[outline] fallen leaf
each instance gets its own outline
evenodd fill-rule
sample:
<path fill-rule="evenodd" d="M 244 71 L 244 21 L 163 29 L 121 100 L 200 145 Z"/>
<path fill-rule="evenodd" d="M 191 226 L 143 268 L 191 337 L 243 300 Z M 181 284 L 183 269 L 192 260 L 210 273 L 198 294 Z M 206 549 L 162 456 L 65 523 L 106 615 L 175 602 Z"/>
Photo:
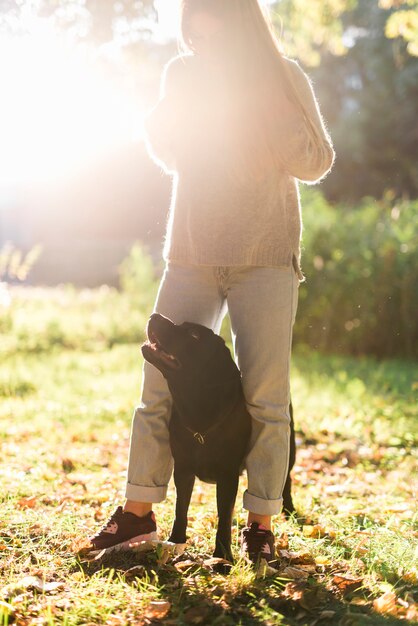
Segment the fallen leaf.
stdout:
<path fill-rule="evenodd" d="M 129 544 L 129 550 L 131 551 L 140 553 L 155 550 L 161 550 L 161 555 L 164 559 L 167 551 L 169 555 L 180 555 L 185 551 L 186 544 L 177 544 L 167 541 L 165 542 L 157 540 L 153 540 L 151 541 L 144 541 L 137 543 L 133 543 Z"/>
<path fill-rule="evenodd" d="M 79 556 L 83 556 L 92 550 L 92 545 L 90 540 L 85 538 L 76 538 L 72 543 L 70 548 L 71 552 Z"/>
<path fill-rule="evenodd" d="M 224 564 L 230 566 L 231 564 L 228 560 L 221 558 L 217 557 L 213 557 L 211 558 L 203 560 L 203 564 L 207 567 L 212 568 L 215 566 Z"/>
<path fill-rule="evenodd" d="M 193 561 L 189 559 L 175 563 L 174 567 L 180 572 L 182 573 L 191 569 L 191 568 L 195 569 L 199 569 L 201 568 L 201 564 L 195 561 Z"/>
<path fill-rule="evenodd" d="M 125 571 L 125 578 L 130 579 L 130 578 L 139 577 L 144 577 L 146 570 L 142 565 L 138 565 L 132 567 Z"/>
<path fill-rule="evenodd" d="M 184 617 L 185 622 L 189 624 L 199 624 L 203 622 L 206 618 L 208 613 L 208 607 L 204 606 L 196 606 L 192 607 L 185 612 Z"/>
<path fill-rule="evenodd" d="M 315 561 L 313 557 L 308 551 L 304 551 L 298 552 L 289 551 L 288 553 L 287 551 L 288 557 L 292 562 L 292 566 L 294 564 L 299 564 L 310 565 L 315 563 Z"/>
<path fill-rule="evenodd" d="M 166 600 L 156 600 L 150 602 L 145 611 L 145 616 L 149 619 L 163 619 L 168 613 L 171 607 L 171 603 Z"/>
<path fill-rule="evenodd" d="M 418 581 L 418 572 L 417 568 L 413 567 L 411 570 L 402 574 L 402 579 L 407 582 L 409 583 L 416 584 Z"/>
<path fill-rule="evenodd" d="M 75 470 L 75 465 L 73 461 L 69 458 L 63 458 L 61 461 L 62 468 L 65 473 L 69 473 Z"/>
<path fill-rule="evenodd" d="M 44 583 L 43 586 L 43 592 L 48 592 L 53 591 L 64 588 L 64 583 L 60 582 L 50 582 L 48 583 Z"/>
<path fill-rule="evenodd" d="M 396 602 L 396 594 L 392 592 L 387 592 L 377 598 L 373 602 L 373 609 L 377 612 L 382 614 L 397 615 L 398 609 Z"/>
<path fill-rule="evenodd" d="M 358 578 L 348 575 L 348 574 L 343 576 L 338 574 L 333 576 L 332 581 L 333 584 L 336 585 L 340 592 L 344 594 L 350 593 L 363 586 L 363 578 Z"/>
<path fill-rule="evenodd" d="M 298 581 L 299 582 L 291 582 L 286 585 L 282 593 L 283 597 L 287 598 L 298 603 L 301 598 L 306 587 L 306 583 Z"/>
<path fill-rule="evenodd" d="M 305 571 L 305 570 L 297 567 L 289 566 L 280 571 L 280 576 L 291 579 L 298 580 L 305 580 L 309 577 L 310 573 Z"/>
<path fill-rule="evenodd" d="M 335 613 L 335 611 L 330 610 L 326 610 L 321 612 L 318 619 L 320 620 L 325 619 L 330 619 L 334 617 Z"/>
<path fill-rule="evenodd" d="M 263 578 L 269 576 L 275 576 L 278 574 L 278 570 L 274 568 L 269 565 L 266 559 L 261 558 L 257 566 L 256 574 L 256 578 Z"/>
<path fill-rule="evenodd" d="M 276 542 L 276 546 L 277 550 L 284 550 L 288 549 L 289 545 L 289 541 L 287 533 L 282 533 L 280 537 L 277 538 Z"/>
<path fill-rule="evenodd" d="M 325 605 L 326 599 L 326 591 L 322 587 L 318 586 L 306 586 L 303 592 L 299 601 L 299 605 L 304 609 L 310 612 L 315 611 L 316 615 L 320 607 Z"/>
<path fill-rule="evenodd" d="M 33 496 L 29 497 L 22 497 L 22 498 L 18 500 L 17 505 L 19 508 L 33 508 L 36 506 L 37 502 L 37 496 Z"/>
<path fill-rule="evenodd" d="M 321 525 L 317 524 L 315 525 L 304 525 L 302 529 L 303 533 L 303 536 L 307 538 L 321 538 L 325 536 L 326 532 L 324 528 Z"/>
<path fill-rule="evenodd" d="M 307 538 L 312 538 L 316 539 L 319 538 L 328 537 L 331 539 L 336 539 L 336 531 L 332 528 L 323 526 L 319 524 L 314 525 L 304 525 L 302 528 L 303 536 Z"/>
<path fill-rule="evenodd" d="M 14 583 L 11 583 L 2 589 L 3 597 L 8 598 L 18 595 L 23 591 L 28 590 L 33 590 L 39 593 L 43 593 L 55 590 L 64 587 L 64 583 L 60 582 L 53 582 L 47 583 L 37 576 L 27 576 Z"/>
<path fill-rule="evenodd" d="M 406 614 L 406 620 L 410 622 L 413 622 L 418 621 L 418 606 L 415 602 L 408 607 Z"/>

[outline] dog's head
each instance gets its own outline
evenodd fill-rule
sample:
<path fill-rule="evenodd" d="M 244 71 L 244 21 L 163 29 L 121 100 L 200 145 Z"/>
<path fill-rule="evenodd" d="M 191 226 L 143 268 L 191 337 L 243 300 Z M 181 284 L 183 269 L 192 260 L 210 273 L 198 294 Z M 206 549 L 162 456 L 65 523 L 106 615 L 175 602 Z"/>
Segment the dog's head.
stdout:
<path fill-rule="evenodd" d="M 230 354 L 222 338 L 206 327 L 195 323 L 187 322 L 178 325 L 160 314 L 154 313 L 148 322 L 147 331 L 148 341 L 142 345 L 142 353 L 145 359 L 159 369 L 168 381 L 183 379 L 205 379 L 206 383 L 216 384 L 215 380 L 225 374 L 222 370 L 227 369 L 231 372 L 238 372 Z"/>

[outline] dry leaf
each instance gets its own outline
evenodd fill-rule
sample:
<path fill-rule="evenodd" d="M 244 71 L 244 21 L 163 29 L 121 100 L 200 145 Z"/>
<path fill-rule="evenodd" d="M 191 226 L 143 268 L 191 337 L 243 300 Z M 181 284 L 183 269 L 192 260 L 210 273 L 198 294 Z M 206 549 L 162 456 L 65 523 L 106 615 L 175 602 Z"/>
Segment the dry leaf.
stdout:
<path fill-rule="evenodd" d="M 306 580 L 309 576 L 310 574 L 303 569 L 297 567 L 289 566 L 284 569 L 280 571 L 280 576 L 283 576 L 284 578 L 288 578 L 296 580 Z"/>
<path fill-rule="evenodd" d="M 17 505 L 19 508 L 33 508 L 36 506 L 37 502 L 37 496 L 33 496 L 29 497 L 22 497 L 22 498 L 18 500 Z"/>
<path fill-rule="evenodd" d="M 315 574 L 316 572 L 316 565 L 308 565 L 300 564 L 298 567 L 298 569 L 300 569 L 308 573 L 309 574 Z"/>
<path fill-rule="evenodd" d="M 306 586 L 302 593 L 301 597 L 299 601 L 299 605 L 304 609 L 311 612 L 313 611 L 317 614 L 319 608 L 325 604 L 326 600 L 326 591 L 322 587 L 318 586 Z"/>
<path fill-rule="evenodd" d="M 39 593 L 43 593 L 56 590 L 64 587 L 64 584 L 59 582 L 53 582 L 47 583 L 37 576 L 26 576 L 18 581 L 8 585 L 2 589 L 2 593 L 5 598 L 9 598 L 18 595 L 26 590 L 33 590 Z"/>
<path fill-rule="evenodd" d="M 187 571 L 191 568 L 198 569 L 202 568 L 201 567 L 200 563 L 187 559 L 188 560 L 181 561 L 177 563 L 176 562 L 174 566 L 181 574 L 185 571 Z"/>
<path fill-rule="evenodd" d="M 231 563 L 227 560 L 222 558 L 216 557 L 211 557 L 213 558 L 205 559 L 203 562 L 204 565 L 209 568 L 213 568 L 215 566 L 223 564 L 231 566 Z"/>
<path fill-rule="evenodd" d="M 320 525 L 319 523 L 315 525 L 304 525 L 302 529 L 303 531 L 303 536 L 307 538 L 322 538 L 326 536 L 332 539 L 335 539 L 336 533 L 334 529 Z"/>
<path fill-rule="evenodd" d="M 363 597 L 359 596 L 355 596 L 350 600 L 350 604 L 356 606 L 368 606 L 372 603 L 370 601 Z"/>
<path fill-rule="evenodd" d="M 201 606 L 196 606 L 188 609 L 184 615 L 184 620 L 189 624 L 200 624 L 205 621 L 208 613 L 208 607 L 203 605 Z"/>
<path fill-rule="evenodd" d="M 149 619 L 163 619 L 168 613 L 171 607 L 171 603 L 165 600 L 157 600 L 155 601 L 151 601 L 145 611 L 145 616 Z"/>
<path fill-rule="evenodd" d="M 176 544 L 172 542 L 166 541 L 153 540 L 151 541 L 145 541 L 137 543 L 133 543 L 129 544 L 129 550 L 140 553 L 150 551 L 156 549 L 161 549 L 161 558 L 162 560 L 166 559 L 166 555 L 173 556 L 182 555 L 186 547 L 186 544 Z"/>
<path fill-rule="evenodd" d="M 137 565 L 132 567 L 125 571 L 125 578 L 143 577 L 146 573 L 146 569 L 141 565 Z"/>
<path fill-rule="evenodd" d="M 381 596 L 373 601 L 373 609 L 379 613 L 384 614 L 397 615 L 398 609 L 396 602 L 396 594 L 392 592 L 386 592 Z"/>
<path fill-rule="evenodd" d="M 282 533 L 280 537 L 277 538 L 276 543 L 276 548 L 279 550 L 284 550 L 288 549 L 289 545 L 289 541 L 287 533 Z"/>
<path fill-rule="evenodd" d="M 347 574 L 343 576 L 335 574 L 332 579 L 333 584 L 336 585 L 340 592 L 346 594 L 354 591 L 359 588 L 363 586 L 363 578 L 356 578 Z"/>
<path fill-rule="evenodd" d="M 292 565 L 295 564 L 303 564 L 308 565 L 314 564 L 315 561 L 312 555 L 307 551 L 295 552 L 291 551 L 287 551 L 287 557 L 292 561 Z"/>
<path fill-rule="evenodd" d="M 408 607 L 406 614 L 406 620 L 410 622 L 418 621 L 418 606 L 415 602 Z"/>
<path fill-rule="evenodd" d="M 61 461 L 62 468 L 65 473 L 69 473 L 75 470 L 75 465 L 73 461 L 69 458 L 63 458 Z"/>
<path fill-rule="evenodd" d="M 70 549 L 73 553 L 79 556 L 84 556 L 92 550 L 92 545 L 90 540 L 85 538 L 76 538 L 72 543 Z"/>
<path fill-rule="evenodd" d="M 330 619 L 335 616 L 335 611 L 330 610 L 326 610 L 321 612 L 318 619 L 320 620 L 323 619 Z"/>
<path fill-rule="evenodd" d="M 413 567 L 411 570 L 402 574 L 402 579 L 407 582 L 412 584 L 416 584 L 418 581 L 418 572 L 417 568 Z"/>
<path fill-rule="evenodd" d="M 324 530 L 323 527 L 317 524 L 318 525 L 304 525 L 302 529 L 303 531 L 303 536 L 309 538 L 320 538 L 326 535 Z"/>
<path fill-rule="evenodd" d="M 48 583 L 44 583 L 43 586 L 43 592 L 49 592 L 64 588 L 64 583 L 60 582 L 50 582 Z"/>
<path fill-rule="evenodd" d="M 278 574 L 278 570 L 274 568 L 269 565 L 266 559 L 261 558 L 257 566 L 256 574 L 256 578 L 263 578 L 269 576 L 275 576 Z"/>
<path fill-rule="evenodd" d="M 301 598 L 306 587 L 306 583 L 300 582 L 291 582 L 286 585 L 282 593 L 283 597 L 290 599 L 295 602 L 299 602 Z"/>

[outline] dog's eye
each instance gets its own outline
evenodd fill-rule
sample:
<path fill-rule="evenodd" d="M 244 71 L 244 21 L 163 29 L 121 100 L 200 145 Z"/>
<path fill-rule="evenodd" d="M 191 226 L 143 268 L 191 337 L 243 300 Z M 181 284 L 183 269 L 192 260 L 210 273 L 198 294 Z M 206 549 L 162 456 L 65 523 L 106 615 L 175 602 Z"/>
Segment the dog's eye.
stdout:
<path fill-rule="evenodd" d="M 195 330 L 190 330 L 189 333 L 194 339 L 199 340 L 200 338 L 200 337 L 199 333 Z"/>

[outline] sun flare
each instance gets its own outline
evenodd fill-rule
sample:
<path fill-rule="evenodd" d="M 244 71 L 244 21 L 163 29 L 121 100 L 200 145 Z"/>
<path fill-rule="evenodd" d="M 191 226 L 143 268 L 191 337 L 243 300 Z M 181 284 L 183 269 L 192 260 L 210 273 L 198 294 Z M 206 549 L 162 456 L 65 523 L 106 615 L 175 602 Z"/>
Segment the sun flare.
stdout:
<path fill-rule="evenodd" d="M 140 127 L 141 112 L 138 108 L 138 103 L 130 101 L 124 92 L 100 74 L 83 49 L 70 48 L 57 36 L 52 33 L 37 33 L 23 37 L 3 37 L 0 41 L 0 83 L 2 87 L 2 96 L 0 100 L 0 184 L 17 184 L 24 181 L 51 181 L 87 165 L 105 150 L 121 142 L 131 140 Z"/>

